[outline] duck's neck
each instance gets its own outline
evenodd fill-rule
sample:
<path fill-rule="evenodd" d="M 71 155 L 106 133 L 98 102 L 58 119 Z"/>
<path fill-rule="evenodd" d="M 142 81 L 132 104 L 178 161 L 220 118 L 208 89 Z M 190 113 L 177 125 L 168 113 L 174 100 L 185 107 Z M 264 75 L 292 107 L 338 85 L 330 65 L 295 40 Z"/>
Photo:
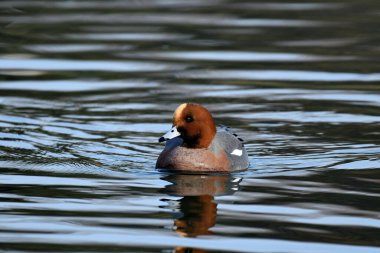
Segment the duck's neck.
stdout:
<path fill-rule="evenodd" d="M 199 134 L 198 134 L 189 140 L 185 140 L 185 146 L 189 148 L 208 148 L 210 145 L 215 136 L 216 132 L 216 128 L 215 125 L 211 125 L 213 126 L 206 127 L 201 130 L 203 131 L 199 131 Z"/>

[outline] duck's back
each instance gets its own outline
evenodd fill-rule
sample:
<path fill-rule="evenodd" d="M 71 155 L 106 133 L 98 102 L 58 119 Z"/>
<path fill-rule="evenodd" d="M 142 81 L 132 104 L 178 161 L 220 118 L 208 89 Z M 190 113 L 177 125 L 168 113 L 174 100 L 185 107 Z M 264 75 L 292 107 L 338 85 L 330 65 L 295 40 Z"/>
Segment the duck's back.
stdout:
<path fill-rule="evenodd" d="M 241 139 L 240 139 L 230 131 L 229 132 L 228 128 L 223 127 L 218 130 L 209 148 L 211 150 L 215 153 L 219 152 L 223 149 L 230 162 L 231 171 L 235 171 L 244 170 L 248 168 L 249 164 L 248 155 L 244 146 Z"/>

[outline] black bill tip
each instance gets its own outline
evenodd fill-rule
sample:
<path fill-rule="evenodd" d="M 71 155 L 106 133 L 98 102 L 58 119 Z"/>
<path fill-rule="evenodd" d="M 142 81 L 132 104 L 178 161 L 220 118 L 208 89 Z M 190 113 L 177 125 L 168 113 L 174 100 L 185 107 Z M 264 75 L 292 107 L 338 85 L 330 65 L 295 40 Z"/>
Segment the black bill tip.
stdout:
<path fill-rule="evenodd" d="M 160 137 L 158 141 L 159 141 L 160 143 L 165 141 L 167 140 L 163 137 Z"/>

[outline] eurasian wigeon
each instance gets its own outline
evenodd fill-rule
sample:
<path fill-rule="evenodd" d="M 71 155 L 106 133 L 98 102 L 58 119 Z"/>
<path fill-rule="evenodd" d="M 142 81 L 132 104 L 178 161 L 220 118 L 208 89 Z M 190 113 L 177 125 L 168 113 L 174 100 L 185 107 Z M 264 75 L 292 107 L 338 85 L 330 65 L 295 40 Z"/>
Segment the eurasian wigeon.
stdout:
<path fill-rule="evenodd" d="M 206 108 L 198 104 L 192 103 L 183 103 L 175 111 L 173 117 L 173 126 L 171 130 L 160 138 L 159 142 L 167 141 L 165 147 L 159 156 L 155 168 L 181 172 L 228 172 L 239 171 L 247 169 L 249 165 L 248 156 L 241 139 L 239 138 L 226 127 L 222 126 L 217 129 L 211 114 Z"/>

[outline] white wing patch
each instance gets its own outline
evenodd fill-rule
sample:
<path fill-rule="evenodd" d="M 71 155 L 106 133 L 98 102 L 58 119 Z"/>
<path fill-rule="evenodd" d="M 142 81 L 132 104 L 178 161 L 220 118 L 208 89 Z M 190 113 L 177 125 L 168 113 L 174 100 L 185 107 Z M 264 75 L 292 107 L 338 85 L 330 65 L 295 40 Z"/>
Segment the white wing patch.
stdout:
<path fill-rule="evenodd" d="M 236 150 L 232 150 L 234 151 L 230 154 L 238 156 L 242 156 L 243 151 L 239 149 L 234 149 Z"/>

